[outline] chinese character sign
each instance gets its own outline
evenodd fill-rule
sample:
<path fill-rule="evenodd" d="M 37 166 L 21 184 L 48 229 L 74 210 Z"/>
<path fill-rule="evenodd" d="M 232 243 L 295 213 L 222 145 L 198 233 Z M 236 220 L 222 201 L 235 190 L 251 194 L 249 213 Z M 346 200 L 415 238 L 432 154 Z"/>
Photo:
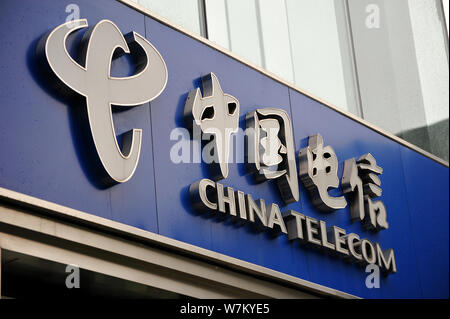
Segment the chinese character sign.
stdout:
<path fill-rule="evenodd" d="M 273 108 L 264 108 L 248 113 L 246 117 L 247 129 L 246 135 L 247 141 L 247 165 L 250 172 L 253 173 L 257 181 L 264 181 L 270 179 L 276 180 L 282 197 L 285 203 L 291 203 L 299 200 L 299 195 L 298 182 L 296 170 L 295 153 L 291 120 L 287 112 L 281 109 Z"/>
<path fill-rule="evenodd" d="M 339 179 L 337 175 L 338 161 L 336 154 L 331 146 L 324 146 L 323 137 L 319 134 L 309 137 L 309 143 L 308 147 L 301 149 L 299 153 L 299 171 L 300 179 L 309 192 L 311 196 L 314 205 L 323 211 L 330 211 L 345 208 L 347 204 L 346 200 L 343 196 L 337 197 L 333 197 L 328 194 L 328 189 L 339 187 Z"/>
<path fill-rule="evenodd" d="M 379 230 L 388 228 L 388 225 L 385 206 L 382 201 L 373 201 L 372 198 L 380 197 L 382 193 L 382 189 L 380 188 L 381 182 L 378 176 L 382 174 L 383 169 L 377 165 L 375 158 L 369 153 L 360 157 L 356 163 L 353 158 L 345 161 L 344 168 L 344 172 L 342 180 L 342 186 L 343 192 L 349 194 L 351 215 L 352 220 L 360 220 L 366 228 Z"/>
<path fill-rule="evenodd" d="M 215 179 L 222 179 L 228 177 L 229 144 L 230 145 L 231 134 L 238 132 L 239 112 L 240 108 L 238 99 L 228 94 L 224 94 L 218 79 L 214 73 L 210 73 L 203 77 L 202 76 L 203 96 L 199 88 L 190 91 L 185 106 L 185 119 L 188 125 L 195 125 L 199 127 L 204 134 L 210 134 L 214 136 L 215 144 L 215 150 L 214 154 L 215 158 L 212 162 L 213 166 L 213 172 Z"/>
<path fill-rule="evenodd" d="M 344 194 L 348 197 L 351 219 L 362 223 L 365 228 L 376 230 L 387 229 L 386 210 L 384 203 L 376 198 L 382 195 L 380 176 L 383 170 L 370 153 L 362 156 L 356 161 L 352 158 L 345 161 L 341 187 L 343 194 L 336 196 L 329 195 L 331 190 L 339 188 L 338 165 L 338 158 L 332 146 L 326 146 L 320 134 L 309 136 L 308 145 L 298 153 L 299 171 L 297 172 L 292 124 L 288 112 L 278 108 L 261 108 L 247 113 L 246 118 L 245 146 L 246 152 L 246 164 L 249 172 L 254 175 L 257 182 L 272 180 L 276 182 L 282 198 L 285 204 L 299 201 L 299 191 L 298 176 L 308 192 L 315 207 L 325 212 L 330 212 L 344 208 L 348 205 Z M 215 149 L 213 163 L 213 177 L 217 179 L 227 178 L 231 138 L 239 129 L 239 101 L 232 96 L 223 92 L 216 75 L 210 73 L 202 77 L 203 93 L 198 88 L 190 92 L 186 101 L 184 114 L 186 122 L 200 129 L 203 134 L 214 136 Z"/>

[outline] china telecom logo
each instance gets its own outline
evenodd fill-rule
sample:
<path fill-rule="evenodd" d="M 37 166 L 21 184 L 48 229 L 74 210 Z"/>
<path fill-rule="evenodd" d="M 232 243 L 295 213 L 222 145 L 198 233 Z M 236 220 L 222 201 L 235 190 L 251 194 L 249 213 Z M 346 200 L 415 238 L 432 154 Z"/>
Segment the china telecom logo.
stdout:
<path fill-rule="evenodd" d="M 168 74 L 166 65 L 161 55 L 151 43 L 142 36 L 135 32 L 131 32 L 124 37 L 117 26 L 112 21 L 103 20 L 86 30 L 81 41 L 81 52 L 82 66 L 70 56 L 66 47 L 66 39 L 72 32 L 89 27 L 86 18 L 67 22 L 57 27 L 41 39 L 38 45 L 37 51 L 57 78 L 65 85 L 64 89 L 75 92 L 85 97 L 90 129 L 98 156 L 106 173 L 105 180 L 109 183 L 120 183 L 128 181 L 134 174 L 139 160 L 142 140 L 142 129 L 132 129 L 124 134 L 122 151 L 117 142 L 112 115 L 111 105 L 126 106 L 137 106 L 151 101 L 160 95 L 166 86 Z M 132 52 L 137 58 L 137 73 L 128 77 L 113 77 L 110 73 L 112 59 Z"/>

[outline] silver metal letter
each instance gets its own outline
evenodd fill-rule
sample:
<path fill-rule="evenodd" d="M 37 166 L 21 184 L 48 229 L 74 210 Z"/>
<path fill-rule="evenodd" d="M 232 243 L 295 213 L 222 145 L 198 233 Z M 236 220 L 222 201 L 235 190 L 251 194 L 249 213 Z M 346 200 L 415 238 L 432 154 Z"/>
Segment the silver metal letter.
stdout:
<path fill-rule="evenodd" d="M 246 203 L 248 211 L 248 220 L 255 223 L 261 230 L 262 226 L 266 227 L 267 225 L 267 221 L 266 208 L 265 201 L 262 199 L 257 200 L 259 203 L 259 208 L 255 201 L 249 193 L 245 195 L 246 199 Z M 255 221 L 255 213 L 258 218 L 258 221 Z"/>
<path fill-rule="evenodd" d="M 246 150 L 246 160 L 249 171 L 254 174 L 257 181 L 264 181 L 270 179 L 276 179 L 283 201 L 288 204 L 299 200 L 299 188 L 296 170 L 295 151 L 293 138 L 292 125 L 291 121 L 287 112 L 281 109 L 273 108 L 266 108 L 262 109 L 258 109 L 247 114 L 246 119 L 246 128 L 247 126 L 246 139 L 247 143 Z"/>
<path fill-rule="evenodd" d="M 272 229 L 274 228 L 274 224 L 278 225 L 280 229 L 283 233 L 287 234 L 287 230 L 278 205 L 273 203 L 269 206 L 269 214 L 267 227 Z"/>
<path fill-rule="evenodd" d="M 337 175 L 338 165 L 338 159 L 332 147 L 328 146 L 324 147 L 323 139 L 320 133 L 309 137 L 309 143 L 308 147 L 301 149 L 299 153 L 299 171 L 300 179 L 309 192 L 314 205 L 323 211 L 329 212 L 333 210 L 345 208 L 347 203 L 344 197 L 331 197 L 328 193 L 328 188 L 337 188 L 339 185 L 339 179 Z"/>
<path fill-rule="evenodd" d="M 302 241 L 304 240 L 303 229 L 303 221 L 305 220 L 305 216 L 304 215 L 293 210 L 289 210 L 289 211 L 283 213 L 283 217 L 287 226 L 288 235 L 288 239 L 291 240 L 298 239 Z"/>
<path fill-rule="evenodd" d="M 360 157 L 357 162 L 352 158 L 345 161 L 344 168 L 344 173 L 342 179 L 342 186 L 343 192 L 348 194 L 350 202 L 351 220 L 360 220 L 365 228 L 379 230 L 388 228 L 387 215 L 385 206 L 382 201 L 373 201 L 372 198 L 381 196 L 383 190 L 380 188 L 381 182 L 378 175 L 382 174 L 383 169 L 377 165 L 375 158 L 369 153 Z"/>
<path fill-rule="evenodd" d="M 306 228 L 307 242 L 313 244 L 320 246 L 322 245 L 321 240 L 318 239 L 313 236 L 315 235 L 319 235 L 319 231 L 318 227 L 319 221 L 311 217 L 307 216 L 306 217 Z"/>
<path fill-rule="evenodd" d="M 378 243 L 376 243 L 376 248 L 378 260 L 378 266 L 383 269 L 385 273 L 396 273 L 397 271 L 395 259 L 394 250 L 392 249 L 388 249 L 383 251 Z"/>
<path fill-rule="evenodd" d="M 212 164 L 214 179 L 219 180 L 228 177 L 229 148 L 231 135 L 238 131 L 239 114 L 240 108 L 239 101 L 234 97 L 228 94 L 224 94 L 217 77 L 214 73 L 210 73 L 202 77 L 203 93 L 203 97 L 199 88 L 191 91 L 188 96 L 185 105 L 184 115 L 186 124 L 190 127 L 194 125 L 198 126 L 204 134 L 210 134 L 214 135 L 216 150 Z"/>
<path fill-rule="evenodd" d="M 349 251 L 345 248 L 342 246 L 346 246 L 346 241 L 345 239 L 346 231 L 340 227 L 334 226 L 330 229 L 332 229 L 332 238 L 334 245 L 335 243 L 336 251 L 344 255 L 349 255 Z"/>
<path fill-rule="evenodd" d="M 355 160 L 352 158 L 345 161 L 344 166 L 344 171 L 342 179 L 342 188 L 343 192 L 349 194 L 351 218 L 352 222 L 357 220 L 362 221 L 364 220 L 364 203 L 363 188 L 362 181 L 358 174 L 358 169 Z"/>
<path fill-rule="evenodd" d="M 362 255 L 360 254 L 361 246 L 360 236 L 354 233 L 350 233 L 344 237 L 351 256 L 357 261 L 362 261 Z"/>
<path fill-rule="evenodd" d="M 228 213 L 232 216 L 236 216 L 236 205 L 235 196 L 233 188 L 229 187 L 226 187 L 226 196 L 224 193 L 224 187 L 221 183 L 216 183 L 217 194 L 218 208 L 219 212 L 225 213 L 227 212 L 225 206 L 225 204 L 227 204 L 229 209 Z"/>
<path fill-rule="evenodd" d="M 362 239 L 361 242 L 361 248 L 362 256 L 366 263 L 371 264 L 372 264 L 376 263 L 377 257 L 377 255 L 374 247 L 372 243 L 367 239 Z M 370 253 L 369 253 L 367 248 L 368 248 L 369 246 Z"/>
<path fill-rule="evenodd" d="M 237 204 L 237 209 L 239 213 L 239 215 L 238 217 L 243 220 L 247 220 L 246 206 L 245 201 L 245 195 L 242 191 L 238 190 L 236 191 L 235 192 L 235 196 Z"/>
<path fill-rule="evenodd" d="M 324 221 L 320 220 L 319 222 L 320 228 L 320 234 L 321 238 L 322 246 L 330 250 L 335 250 L 335 245 L 331 242 L 328 241 L 328 235 L 329 231 L 327 229 L 326 224 Z M 332 236 L 331 238 L 333 238 Z"/>
<path fill-rule="evenodd" d="M 213 202 L 208 199 L 208 187 L 216 190 L 216 183 L 208 179 L 203 179 L 190 185 L 189 190 L 191 201 L 194 208 L 200 211 L 205 212 L 210 210 L 214 211 L 218 209 L 217 203 Z M 217 194 L 216 195 L 217 198 Z"/>

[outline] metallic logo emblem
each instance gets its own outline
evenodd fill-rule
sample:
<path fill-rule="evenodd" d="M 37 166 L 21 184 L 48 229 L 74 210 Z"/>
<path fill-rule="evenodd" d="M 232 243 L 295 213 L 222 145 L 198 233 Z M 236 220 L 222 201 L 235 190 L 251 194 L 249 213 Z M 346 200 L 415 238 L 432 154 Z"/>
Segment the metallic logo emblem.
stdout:
<path fill-rule="evenodd" d="M 81 57 L 83 65 L 78 64 L 69 54 L 66 47 L 66 40 L 69 35 L 77 30 L 88 27 L 87 19 L 81 19 L 68 22 L 59 26 L 41 39 L 38 45 L 38 54 L 44 57 L 53 73 L 71 90 L 85 97 L 90 128 L 94 144 L 100 160 L 107 174 L 107 180 L 112 183 L 120 183 L 128 181 L 134 174 L 139 160 L 142 138 L 142 129 L 132 129 L 124 134 L 122 151 L 119 146 L 116 137 L 112 115 L 111 105 L 126 106 L 134 106 L 149 102 L 159 96 L 166 86 L 168 74 L 166 65 L 162 57 L 155 47 L 142 36 L 134 32 L 129 33 L 124 37 L 117 26 L 109 20 L 103 20 L 87 30 L 83 36 Z M 130 47 L 137 58 L 137 73 L 133 76 L 117 78 L 111 76 L 110 72 L 112 59 L 123 53 L 130 54 Z"/>

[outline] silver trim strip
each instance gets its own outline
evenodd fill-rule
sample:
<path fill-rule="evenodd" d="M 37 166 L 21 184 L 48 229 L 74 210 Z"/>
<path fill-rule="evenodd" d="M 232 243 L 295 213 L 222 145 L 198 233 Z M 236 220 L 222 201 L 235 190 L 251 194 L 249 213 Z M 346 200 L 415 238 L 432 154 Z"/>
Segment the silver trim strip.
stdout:
<path fill-rule="evenodd" d="M 167 26 L 188 36 L 220 52 L 274 80 L 296 91 L 305 95 L 314 100 L 351 119 L 377 132 L 386 137 L 411 149 L 427 157 L 444 166 L 449 167 L 449 162 L 446 161 L 404 140 L 381 128 L 362 119 L 347 111 L 340 109 L 336 106 L 282 79 L 276 75 L 248 61 L 211 41 L 185 29 L 171 22 L 165 18 L 130 0 L 116 0 L 162 23 Z"/>
<path fill-rule="evenodd" d="M 192 245 L 160 235 L 87 213 L 47 201 L 0 187 L 0 200 L 15 205 L 55 216 L 63 219 L 93 228 L 124 236 L 183 254 L 195 257 L 205 261 L 217 263 L 242 272 L 271 280 L 303 290 L 331 297 L 342 298 L 359 298 L 359 297 L 334 289 L 292 276 L 264 267 Z"/>
<path fill-rule="evenodd" d="M 147 245 L 140 242 L 102 232 L 81 225 L 71 224 L 55 217 L 47 216 L 39 216 L 24 209 L 17 210 L 9 204 L 0 203 L 0 249 L 36 257 L 63 264 L 74 264 L 81 268 L 92 271 L 195 298 L 206 299 L 216 298 L 253 299 L 269 298 L 282 299 L 315 299 L 321 296 L 290 287 L 218 265 L 159 247 Z"/>

